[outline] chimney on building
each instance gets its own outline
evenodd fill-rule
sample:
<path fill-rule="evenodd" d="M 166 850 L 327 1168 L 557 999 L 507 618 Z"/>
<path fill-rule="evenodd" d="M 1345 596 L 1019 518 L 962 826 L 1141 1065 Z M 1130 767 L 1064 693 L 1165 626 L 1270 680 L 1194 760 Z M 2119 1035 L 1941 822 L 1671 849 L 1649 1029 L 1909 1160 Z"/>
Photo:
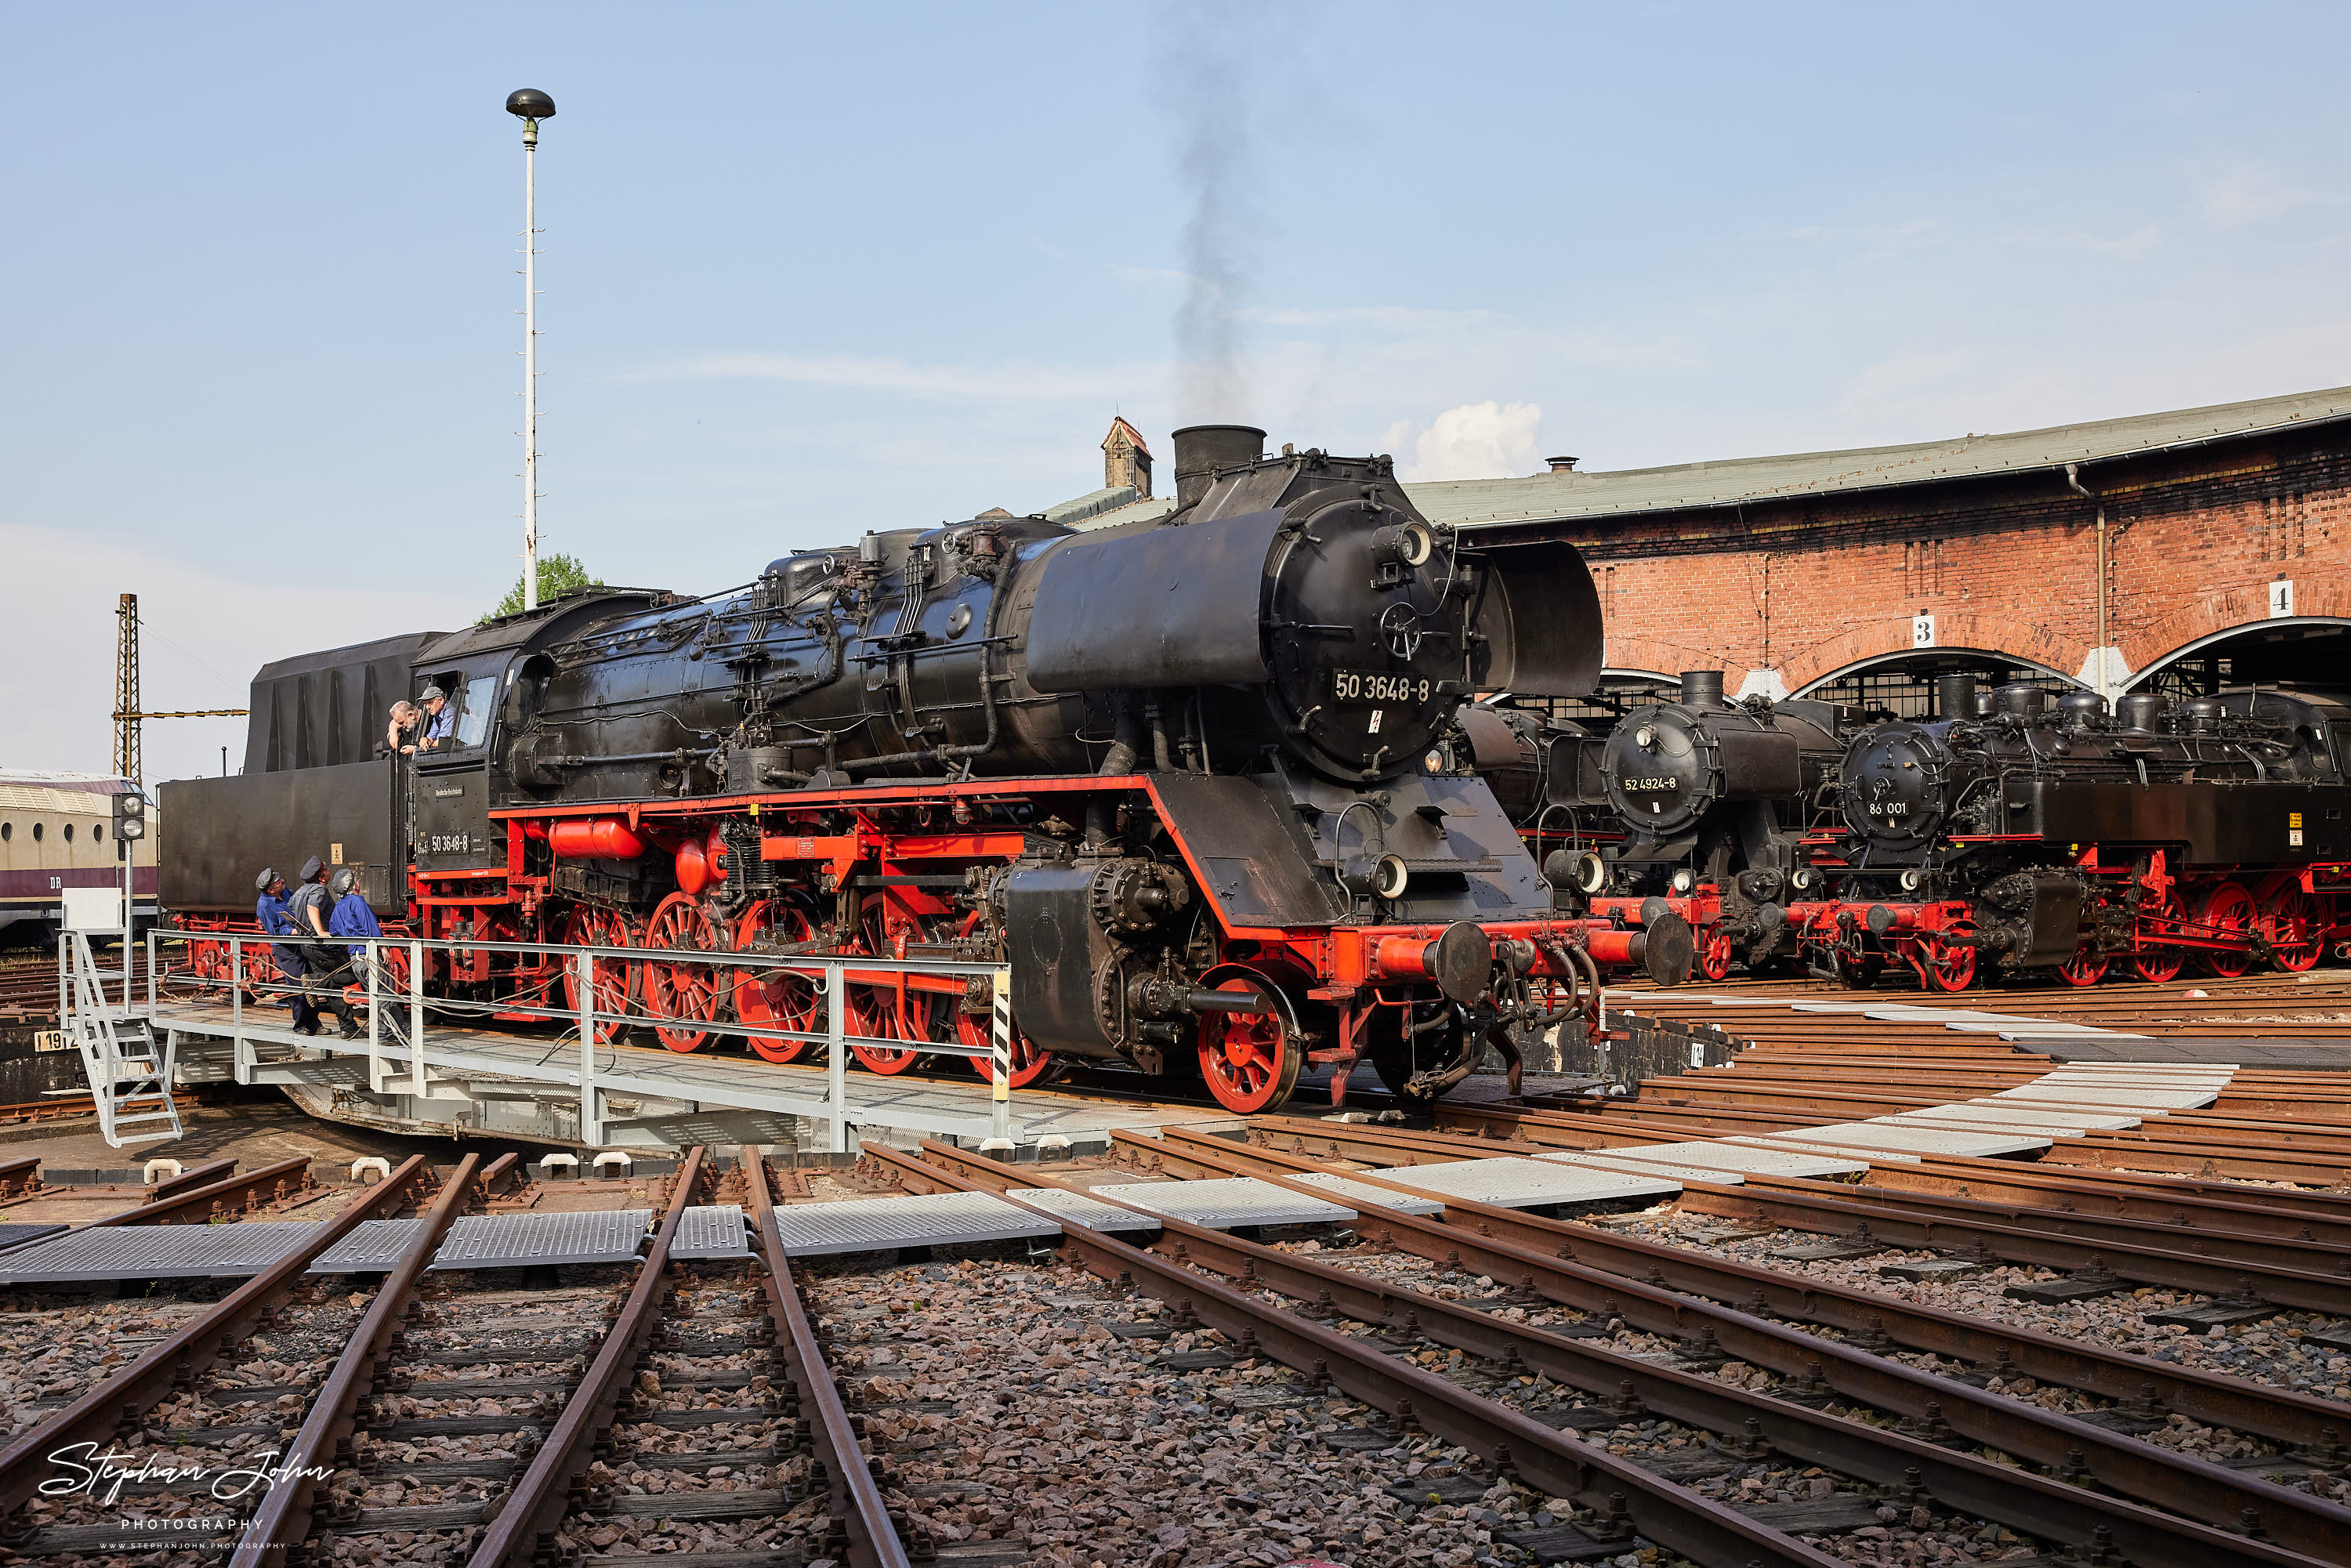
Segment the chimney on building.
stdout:
<path fill-rule="evenodd" d="M 1546 459 L 1551 473 L 1561 474 L 1573 472 L 1579 458 L 1573 456 L 1553 456 Z"/>
<path fill-rule="evenodd" d="M 1133 487 L 1138 499 L 1152 498 L 1152 456 L 1140 433 L 1122 417 L 1115 417 L 1102 445 L 1104 455 L 1104 485 L 1106 488 Z"/>

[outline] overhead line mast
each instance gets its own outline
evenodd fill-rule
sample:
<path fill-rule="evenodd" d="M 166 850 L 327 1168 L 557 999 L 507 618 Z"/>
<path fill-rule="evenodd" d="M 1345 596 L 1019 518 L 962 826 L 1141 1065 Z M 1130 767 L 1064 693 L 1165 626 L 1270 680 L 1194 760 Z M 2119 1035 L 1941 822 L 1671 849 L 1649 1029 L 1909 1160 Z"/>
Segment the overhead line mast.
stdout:
<path fill-rule="evenodd" d="M 527 612 L 538 608 L 537 448 L 535 285 L 536 229 L 535 215 L 535 160 L 539 121 L 557 113 L 551 96 L 537 89 L 524 89 L 510 93 L 506 104 L 507 111 L 523 120 L 526 182 L 525 269 L 525 373 L 523 608 Z"/>
<path fill-rule="evenodd" d="M 141 711 L 138 596 L 134 593 L 120 594 L 118 606 L 118 660 L 115 706 L 110 716 L 114 726 L 113 769 L 116 776 L 143 785 L 143 764 L 141 753 L 141 721 L 152 719 L 222 716 L 248 716 L 248 709 L 183 710 L 148 712 Z"/>

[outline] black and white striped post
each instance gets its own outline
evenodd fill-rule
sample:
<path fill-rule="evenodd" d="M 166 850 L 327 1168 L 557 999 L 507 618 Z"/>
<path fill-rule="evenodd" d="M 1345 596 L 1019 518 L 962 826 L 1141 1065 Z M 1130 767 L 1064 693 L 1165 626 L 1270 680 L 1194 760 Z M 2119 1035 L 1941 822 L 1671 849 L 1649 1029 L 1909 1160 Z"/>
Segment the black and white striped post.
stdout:
<path fill-rule="evenodd" d="M 992 1144 L 999 1146 L 1008 1158 L 1015 1150 L 1010 1134 L 1009 1108 L 1012 1066 L 1011 969 L 1008 965 L 998 965 L 992 977 Z"/>

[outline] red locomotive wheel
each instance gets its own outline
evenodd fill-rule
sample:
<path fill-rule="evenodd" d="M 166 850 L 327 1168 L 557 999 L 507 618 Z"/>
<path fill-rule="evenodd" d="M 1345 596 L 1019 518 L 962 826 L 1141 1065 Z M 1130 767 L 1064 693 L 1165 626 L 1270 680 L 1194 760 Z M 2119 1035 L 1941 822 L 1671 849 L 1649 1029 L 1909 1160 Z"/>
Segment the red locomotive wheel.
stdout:
<path fill-rule="evenodd" d="M 1718 923 L 1700 933 L 1698 949 L 1697 973 L 1708 981 L 1720 981 L 1728 977 L 1732 963 L 1733 941 L 1727 931 Z"/>
<path fill-rule="evenodd" d="M 2222 882 L 2207 892 L 2201 903 L 2197 919 L 2206 926 L 2215 928 L 2211 935 L 2221 936 L 2255 930 L 2258 921 L 2254 902 L 2247 889 L 2232 882 Z M 2220 977 L 2237 977 L 2250 971 L 2253 959 L 2249 948 L 2206 950 L 2199 955 L 2200 965 L 2210 973 Z"/>
<path fill-rule="evenodd" d="M 1065 1063 L 1052 1052 L 1040 1048 L 1015 1026 L 1012 1030 L 1010 1086 L 1018 1090 L 1049 1082 L 1059 1077 Z M 956 1009 L 956 1031 L 962 1044 L 988 1053 L 966 1059 L 974 1071 L 992 1083 L 995 1080 L 992 1019 L 985 1017 L 975 1018 Z"/>
<path fill-rule="evenodd" d="M 2281 967 L 2293 973 L 2314 968 L 2323 952 L 2329 924 L 2314 897 L 2293 881 L 2287 881 L 2271 894 L 2261 914 L 2259 925 Z"/>
<path fill-rule="evenodd" d="M 2085 940 L 2077 948 L 2074 956 L 2055 967 L 2055 972 L 2061 979 L 2073 986 L 2087 987 L 2095 985 L 2105 974 L 2108 965 L 2107 956 Z"/>
<path fill-rule="evenodd" d="M 816 977 L 777 968 L 736 968 L 731 977 L 737 1019 L 749 1026 L 803 1032 L 821 1031 L 825 1025 L 825 1000 L 822 984 Z M 747 910 L 737 929 L 735 946 L 738 951 L 749 948 L 768 936 L 787 945 L 809 941 L 813 929 L 803 909 L 793 902 L 760 900 Z M 749 1037 L 752 1051 L 765 1061 L 780 1063 L 792 1061 L 809 1049 L 808 1042 Z"/>
<path fill-rule="evenodd" d="M 1928 988 L 1954 993 L 1966 990 L 1975 980 L 1978 970 L 1979 949 L 1971 946 L 1955 945 L 1942 939 L 1947 936 L 1972 936 L 1975 929 L 1972 921 L 1956 920 L 1941 933 L 1929 934 L 1922 939 L 1919 972 Z"/>
<path fill-rule="evenodd" d="M 677 1021 L 655 1026 L 656 1037 L 673 1051 L 691 1052 L 710 1040 L 710 1030 L 691 1026 L 716 1021 L 726 989 L 721 970 L 713 964 L 648 959 L 643 968 L 647 1010 L 657 1019 Z M 716 927 L 697 902 L 674 893 L 658 905 L 646 929 L 644 944 L 647 948 L 722 953 L 726 947 Z"/>
<path fill-rule="evenodd" d="M 844 1028 L 851 1036 L 908 1040 L 945 1040 L 949 1025 L 945 1016 L 946 999 L 910 988 L 902 993 L 893 975 L 889 984 L 848 986 L 844 1008 Z M 883 895 L 874 894 L 865 901 L 858 940 L 852 951 L 901 960 L 916 929 L 906 915 L 893 914 Z M 851 1046 L 852 1054 L 869 1070 L 882 1075 L 898 1075 L 913 1068 L 922 1053 L 914 1048 L 861 1044 Z"/>
<path fill-rule="evenodd" d="M 2168 894 L 2161 904 L 2142 916 L 2142 923 L 2131 957 L 2131 967 L 2138 978 L 2146 983 L 2165 984 L 2176 978 L 2185 966 L 2188 952 L 2178 946 L 2150 940 L 2145 926 L 2147 918 L 2171 925 L 2185 918 L 2178 898 Z"/>
<path fill-rule="evenodd" d="M 600 957 L 596 963 L 594 985 L 598 1043 L 610 1043 L 627 1028 L 625 1018 L 636 999 L 640 966 L 631 961 Z M 569 945 L 610 947 L 635 946 L 628 917 L 617 911 L 576 904 L 566 923 L 562 941 Z M 576 966 L 567 958 L 563 981 L 566 1006 L 576 1015 L 581 1002 Z M 405 955 L 399 958 L 404 984 Z"/>
<path fill-rule="evenodd" d="M 207 991 L 225 988 L 229 974 L 229 947 L 225 942 L 204 941 L 188 944 L 188 967 L 191 977 Z"/>
<path fill-rule="evenodd" d="M 1254 1013 L 1207 1012 L 1200 1016 L 1198 1058 L 1204 1080 L 1212 1096 L 1228 1110 L 1244 1114 L 1273 1110 L 1286 1102 L 1294 1089 L 1302 1067 L 1303 1051 L 1288 1031 L 1278 1010 Z M 1263 992 L 1264 985 L 1251 978 L 1237 977 L 1221 983 L 1217 990 Z"/>

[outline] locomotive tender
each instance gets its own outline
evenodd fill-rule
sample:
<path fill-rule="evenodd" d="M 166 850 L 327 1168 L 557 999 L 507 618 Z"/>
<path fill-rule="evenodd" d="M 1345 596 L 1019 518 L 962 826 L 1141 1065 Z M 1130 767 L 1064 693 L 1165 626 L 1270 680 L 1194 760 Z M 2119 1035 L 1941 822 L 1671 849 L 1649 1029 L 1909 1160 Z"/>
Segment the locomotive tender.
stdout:
<path fill-rule="evenodd" d="M 1460 1080 L 1486 1042 L 1516 1063 L 1511 1028 L 1556 1024 L 1595 964 L 1639 961 L 1649 937 L 1564 916 L 1489 788 L 1458 756 L 1456 716 L 1479 691 L 1586 692 L 1601 667 L 1598 599 L 1580 555 L 1565 543 L 1480 549 L 1416 512 L 1384 459 L 1263 454 L 1261 431 L 1211 425 L 1176 433 L 1177 510 L 1165 519 L 1081 534 L 1037 518 L 983 518 L 780 558 L 747 589 L 713 599 L 601 591 L 450 635 L 425 634 L 273 665 L 257 682 L 246 776 L 163 786 L 179 834 L 163 869 L 163 900 L 191 927 L 247 930 L 252 873 L 336 844 L 391 930 L 458 941 L 560 941 L 654 949 L 1010 960 L 1018 1083 L 1038 1082 L 1063 1057 L 1121 1058 L 1153 1074 L 1197 1068 L 1217 1100 L 1240 1112 L 1280 1105 L 1309 1062 L 1333 1067 L 1332 1101 L 1363 1057 L 1399 1092 L 1430 1097 Z M 639 998 L 673 1050 L 698 1049 L 723 1018 L 793 1031 L 816 1027 L 815 988 L 785 973 L 648 958 L 610 968 L 608 1010 Z M 852 972 L 849 1027 L 867 1068 L 903 1071 L 930 1045 L 984 1044 L 992 998 L 959 977 Z M 577 982 L 557 959 L 472 948 L 425 956 L 435 995 L 546 1006 Z M 403 761 L 365 754 L 389 701 L 433 682 L 455 695 L 455 745 Z M 761 1056 L 789 1061 L 800 1044 L 753 1038 Z"/>

